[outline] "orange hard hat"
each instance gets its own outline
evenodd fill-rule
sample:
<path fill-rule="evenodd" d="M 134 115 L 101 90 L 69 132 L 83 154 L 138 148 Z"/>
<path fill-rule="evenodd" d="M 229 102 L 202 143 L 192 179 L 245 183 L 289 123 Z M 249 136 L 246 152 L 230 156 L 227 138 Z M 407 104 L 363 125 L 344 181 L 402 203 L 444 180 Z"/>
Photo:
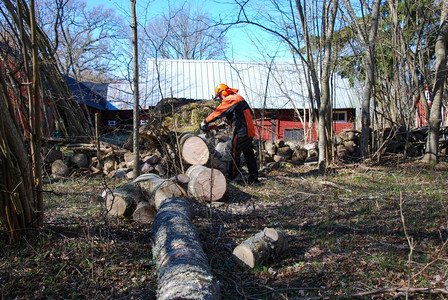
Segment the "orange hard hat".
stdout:
<path fill-rule="evenodd" d="M 219 83 L 215 88 L 215 97 L 218 97 L 222 95 L 224 97 L 228 96 L 229 94 L 236 93 L 239 91 L 236 89 L 229 88 L 226 84 L 222 83 Z"/>

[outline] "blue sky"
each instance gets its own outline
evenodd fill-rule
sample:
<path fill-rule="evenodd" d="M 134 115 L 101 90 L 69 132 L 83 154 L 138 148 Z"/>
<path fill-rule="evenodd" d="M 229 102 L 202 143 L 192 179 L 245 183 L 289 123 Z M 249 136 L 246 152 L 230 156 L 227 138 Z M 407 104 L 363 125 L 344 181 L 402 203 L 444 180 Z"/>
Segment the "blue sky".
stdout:
<path fill-rule="evenodd" d="M 229 49 L 228 53 L 229 59 L 244 61 L 251 61 L 264 60 L 251 39 L 255 38 L 264 41 L 264 45 L 270 45 L 270 53 L 275 53 L 278 47 L 278 43 L 273 43 L 272 38 L 269 34 L 265 33 L 260 30 L 253 27 L 247 27 L 243 28 L 237 28 L 229 30 L 227 37 L 229 44 Z M 163 14 L 168 11 L 169 5 L 175 5 L 183 2 L 176 0 L 166 1 L 168 0 L 136 0 L 137 8 L 137 13 L 139 17 L 139 22 L 142 22 L 146 16 L 149 18 Z M 230 12 L 235 6 L 233 0 L 190 0 L 194 7 L 199 7 L 215 18 Z M 111 8 L 115 9 L 117 14 L 122 16 L 126 19 L 130 19 L 130 14 L 131 0 L 86 0 L 88 6 L 92 7 L 101 5 L 107 8 Z M 290 60 L 289 54 L 286 53 L 280 60 Z"/>

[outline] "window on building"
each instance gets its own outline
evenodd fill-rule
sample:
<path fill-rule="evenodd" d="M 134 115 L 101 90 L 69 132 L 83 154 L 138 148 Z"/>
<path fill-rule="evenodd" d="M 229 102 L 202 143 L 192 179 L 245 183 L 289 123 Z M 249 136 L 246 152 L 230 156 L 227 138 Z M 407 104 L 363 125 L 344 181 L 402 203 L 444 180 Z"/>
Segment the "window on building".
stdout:
<path fill-rule="evenodd" d="M 341 112 L 334 112 L 333 115 L 333 121 L 336 122 L 347 122 L 347 112 L 345 111 Z"/>
<path fill-rule="evenodd" d="M 303 141 L 304 134 L 304 130 L 302 129 L 285 129 L 284 132 L 284 141 L 294 142 L 298 143 L 302 141 Z"/>
<path fill-rule="evenodd" d="M 116 120 L 108 120 L 108 126 L 116 126 Z"/>

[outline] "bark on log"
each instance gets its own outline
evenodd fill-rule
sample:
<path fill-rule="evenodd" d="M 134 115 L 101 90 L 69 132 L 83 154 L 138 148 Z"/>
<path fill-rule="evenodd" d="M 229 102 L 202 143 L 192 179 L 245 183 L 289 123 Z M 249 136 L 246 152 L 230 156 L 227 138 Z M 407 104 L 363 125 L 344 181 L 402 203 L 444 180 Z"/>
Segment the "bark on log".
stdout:
<path fill-rule="evenodd" d="M 103 192 L 103 196 L 105 199 L 105 203 L 107 211 L 110 216 L 117 216 L 115 217 L 124 216 L 130 218 L 132 215 L 137 205 L 137 203 L 144 202 L 144 200 L 139 186 L 132 183 L 120 188 L 112 190 L 107 190 Z"/>
<path fill-rule="evenodd" d="M 264 228 L 264 230 L 252 236 L 244 241 L 234 249 L 233 254 L 237 261 L 243 266 L 253 268 L 269 259 L 280 255 L 288 248 L 287 241 L 283 232 L 272 228 Z"/>
<path fill-rule="evenodd" d="M 185 191 L 178 183 L 173 180 L 168 179 L 164 179 L 155 174 L 143 174 L 135 179 L 133 182 L 134 183 L 139 185 L 144 196 L 149 203 L 154 206 L 157 211 L 161 204 L 166 198 L 175 197 L 181 197 L 186 195 Z"/>
<path fill-rule="evenodd" d="M 194 165 L 189 167 L 186 173 L 190 179 L 188 186 L 188 190 L 194 197 L 200 201 L 204 201 L 211 202 L 220 200 L 224 195 L 226 191 L 227 187 L 226 179 L 222 172 L 216 169 L 211 169 L 207 167 L 200 165 Z"/>
<path fill-rule="evenodd" d="M 199 241 L 199 238 L 195 227 L 191 221 L 193 214 L 189 201 L 186 199 L 178 197 L 172 197 L 165 200 L 160 207 L 154 221 L 151 234 L 151 238 L 153 243 L 152 254 L 157 266 L 158 286 L 157 299 L 161 300 L 170 299 L 219 299 L 219 293 L 218 286 L 214 281 L 206 256 Z"/>
<path fill-rule="evenodd" d="M 205 141 L 201 138 L 192 134 L 188 132 L 183 134 L 180 138 L 179 142 L 181 149 L 181 154 L 184 161 L 191 165 L 205 165 L 208 161 L 210 156 L 210 152 L 208 146 Z"/>

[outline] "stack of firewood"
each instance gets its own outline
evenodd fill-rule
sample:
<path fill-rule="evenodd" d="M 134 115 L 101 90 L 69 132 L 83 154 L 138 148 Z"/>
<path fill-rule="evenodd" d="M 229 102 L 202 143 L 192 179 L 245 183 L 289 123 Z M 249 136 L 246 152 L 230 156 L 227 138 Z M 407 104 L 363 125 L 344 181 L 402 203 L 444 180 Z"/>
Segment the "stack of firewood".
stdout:
<path fill-rule="evenodd" d="M 341 161 L 345 161 L 350 160 L 351 157 L 355 156 L 355 154 L 358 149 L 358 145 L 360 134 L 360 132 L 352 129 L 342 130 L 335 138 L 335 144 L 336 148 L 337 156 Z"/>

